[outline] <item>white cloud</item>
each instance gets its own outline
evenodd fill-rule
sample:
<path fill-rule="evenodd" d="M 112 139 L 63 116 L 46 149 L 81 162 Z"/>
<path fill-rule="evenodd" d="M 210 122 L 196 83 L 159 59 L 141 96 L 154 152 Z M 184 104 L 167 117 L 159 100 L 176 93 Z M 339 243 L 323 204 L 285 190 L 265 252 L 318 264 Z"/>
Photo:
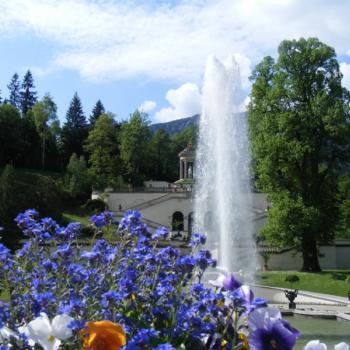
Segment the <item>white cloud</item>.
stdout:
<path fill-rule="evenodd" d="M 166 97 L 171 106 L 160 110 L 155 115 L 154 122 L 165 122 L 176 119 L 192 116 L 201 112 L 201 95 L 197 85 L 192 83 L 185 83 L 177 89 L 172 89 L 167 92 Z"/>
<path fill-rule="evenodd" d="M 148 113 L 156 108 L 157 105 L 155 101 L 149 100 L 147 100 L 143 102 L 138 108 L 139 111 L 144 111 L 142 112 Z"/>
<path fill-rule="evenodd" d="M 275 54 L 277 46 L 281 40 L 294 38 L 315 36 L 335 47 L 338 53 L 345 54 L 349 52 L 350 27 L 348 21 L 350 14 L 350 2 L 339 0 L 180 0 L 174 5 L 164 2 L 160 5 L 152 5 L 146 1 L 102 0 L 0 0 L 0 36 L 15 36 L 27 32 L 57 44 L 55 50 L 56 54 L 48 64 L 49 68 L 41 67 L 43 72 L 50 72 L 52 67 L 77 70 L 84 78 L 91 80 L 119 79 L 140 76 L 150 79 L 170 79 L 180 84 L 189 81 L 200 83 L 207 55 L 212 53 L 222 59 L 230 53 L 238 53 L 236 58 L 241 65 L 244 86 L 250 85 L 245 79 L 249 74 L 251 67 L 267 54 Z"/>
<path fill-rule="evenodd" d="M 350 89 L 350 64 L 345 63 L 341 63 L 340 65 L 340 69 L 343 75 L 343 79 L 342 82 L 344 86 L 348 89 Z"/>

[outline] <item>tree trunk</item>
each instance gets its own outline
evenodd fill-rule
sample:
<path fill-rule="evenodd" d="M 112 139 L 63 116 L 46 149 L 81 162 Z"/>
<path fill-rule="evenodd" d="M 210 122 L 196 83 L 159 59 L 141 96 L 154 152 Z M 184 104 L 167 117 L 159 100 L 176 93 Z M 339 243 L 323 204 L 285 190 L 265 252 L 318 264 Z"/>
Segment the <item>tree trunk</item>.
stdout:
<path fill-rule="evenodd" d="M 302 240 L 302 248 L 303 264 L 302 271 L 309 272 L 320 272 L 321 270 L 319 262 L 317 245 L 316 240 L 312 234 L 310 234 L 304 233 Z"/>

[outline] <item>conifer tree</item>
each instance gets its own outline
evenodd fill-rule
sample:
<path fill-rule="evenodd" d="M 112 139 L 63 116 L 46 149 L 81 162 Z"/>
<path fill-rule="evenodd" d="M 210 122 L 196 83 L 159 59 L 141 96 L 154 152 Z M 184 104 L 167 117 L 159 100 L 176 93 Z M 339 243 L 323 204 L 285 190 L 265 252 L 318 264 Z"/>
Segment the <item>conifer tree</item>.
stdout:
<path fill-rule="evenodd" d="M 102 100 L 98 100 L 95 105 L 90 116 L 89 120 L 91 127 L 93 127 L 97 120 L 101 115 L 105 113 L 105 109 L 101 101 Z"/>
<path fill-rule="evenodd" d="M 83 110 L 82 106 L 81 101 L 77 93 L 75 93 L 68 109 L 66 116 L 66 121 L 63 126 L 62 131 L 62 144 L 63 158 L 67 161 L 74 152 L 78 156 L 83 155 L 83 146 L 85 141 L 87 137 L 88 131 L 86 119 Z"/>
<path fill-rule="evenodd" d="M 10 82 L 7 86 L 9 91 L 9 95 L 8 102 L 18 109 L 19 111 L 21 108 L 21 101 L 20 84 L 19 77 L 17 73 L 15 73 L 12 77 Z"/>
<path fill-rule="evenodd" d="M 33 89 L 35 89 L 32 73 L 28 70 L 25 75 L 22 82 L 20 95 L 21 97 L 21 107 L 22 115 L 26 115 L 28 111 L 32 109 L 37 100 L 37 92 Z"/>

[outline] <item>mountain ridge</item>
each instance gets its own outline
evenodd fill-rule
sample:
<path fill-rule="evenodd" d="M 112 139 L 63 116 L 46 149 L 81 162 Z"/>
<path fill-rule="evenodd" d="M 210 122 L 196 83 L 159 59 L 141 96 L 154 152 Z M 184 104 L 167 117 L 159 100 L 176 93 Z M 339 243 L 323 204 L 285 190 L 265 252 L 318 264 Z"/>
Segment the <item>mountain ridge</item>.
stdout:
<path fill-rule="evenodd" d="M 193 125 L 198 125 L 200 116 L 201 115 L 197 114 L 190 117 L 189 117 L 178 119 L 171 121 L 162 123 L 158 123 L 150 125 L 150 129 L 152 133 L 156 132 L 157 130 L 162 129 L 170 136 L 171 136 L 182 131 L 187 128 Z"/>

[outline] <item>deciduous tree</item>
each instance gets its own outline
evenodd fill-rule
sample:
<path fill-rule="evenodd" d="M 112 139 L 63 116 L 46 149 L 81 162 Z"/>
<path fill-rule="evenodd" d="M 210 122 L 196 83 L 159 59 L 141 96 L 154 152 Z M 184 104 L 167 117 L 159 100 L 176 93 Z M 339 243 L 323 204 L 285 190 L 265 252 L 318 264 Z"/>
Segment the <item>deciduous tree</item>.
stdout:
<path fill-rule="evenodd" d="M 36 129 L 42 141 L 42 169 L 45 169 L 46 143 L 47 141 L 54 133 L 58 124 L 57 107 L 51 96 L 48 94 L 46 94 L 41 101 L 38 102 L 34 105 L 32 110 Z"/>
<path fill-rule="evenodd" d="M 267 224 L 261 232 L 271 241 L 280 245 L 296 244 L 301 246 L 304 271 L 319 271 L 318 244 L 333 238 L 339 207 L 337 190 L 339 177 L 349 160 L 350 154 L 349 92 L 342 86 L 342 77 L 334 49 L 314 38 L 287 41 L 283 41 L 278 48 L 278 57 L 276 62 L 270 57 L 266 57 L 256 67 L 252 75 L 253 83 L 248 115 L 254 167 L 257 178 L 257 187 L 267 193 L 270 204 Z"/>
<path fill-rule="evenodd" d="M 120 156 L 124 164 L 126 181 L 135 186 L 143 184 L 144 179 L 148 161 L 147 160 L 147 148 L 150 137 L 149 124 L 147 114 L 146 114 L 137 110 L 130 116 L 129 122 L 122 124 L 120 134 Z"/>
<path fill-rule="evenodd" d="M 112 114 L 108 113 L 106 114 L 102 114 L 97 120 L 93 129 L 90 131 L 85 148 L 89 155 L 90 174 L 92 175 L 96 188 L 103 189 L 108 186 L 113 186 L 113 185 L 119 174 L 118 169 L 118 161 L 119 155 L 117 135 L 117 127 Z"/>

